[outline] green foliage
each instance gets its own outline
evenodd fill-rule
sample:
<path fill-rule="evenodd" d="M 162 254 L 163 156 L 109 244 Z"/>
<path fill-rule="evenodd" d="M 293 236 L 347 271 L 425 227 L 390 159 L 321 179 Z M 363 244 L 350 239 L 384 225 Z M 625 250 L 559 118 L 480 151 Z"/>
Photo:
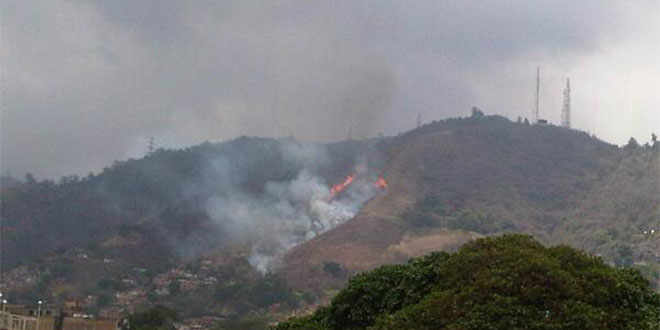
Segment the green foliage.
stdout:
<path fill-rule="evenodd" d="M 51 273 L 54 278 L 65 278 L 69 276 L 73 271 L 73 266 L 70 262 L 58 262 L 53 264 L 50 269 Z"/>
<path fill-rule="evenodd" d="M 170 294 L 175 295 L 179 293 L 180 291 L 180 284 L 178 281 L 174 280 L 172 281 L 171 281 L 168 287 Z"/>
<path fill-rule="evenodd" d="M 512 230 L 515 228 L 512 222 L 506 220 L 498 219 L 490 215 L 478 212 L 468 209 L 463 209 L 456 211 L 450 211 L 448 207 L 444 204 L 441 198 L 433 195 L 429 195 L 409 209 L 401 216 L 414 228 L 443 227 L 448 229 L 472 231 L 483 234 L 487 234 Z"/>
<path fill-rule="evenodd" d="M 105 294 L 101 294 L 98 296 L 97 305 L 99 307 L 104 307 L 110 305 L 112 302 L 112 297 L 109 295 Z"/>
<path fill-rule="evenodd" d="M 235 329 L 248 330 L 262 330 L 268 328 L 269 320 L 263 317 L 246 317 L 248 318 L 235 319 L 237 320 L 232 319 L 219 322 L 215 329 L 218 330 L 231 330 Z"/>
<path fill-rule="evenodd" d="M 658 285 L 660 281 L 660 264 L 656 263 L 648 263 L 650 264 L 636 265 L 633 267 L 638 270 L 639 270 L 642 275 L 651 282 L 651 286 L 656 290 L 658 289 Z"/>
<path fill-rule="evenodd" d="M 475 212 L 468 210 L 462 210 L 453 216 L 446 219 L 446 226 L 450 229 L 459 229 L 486 234 L 510 230 L 514 229 L 514 225 L 509 221 L 497 219 L 489 215 L 485 215 L 481 213 Z"/>
<path fill-rule="evenodd" d="M 406 265 L 393 265 L 380 267 L 372 272 L 358 275 L 351 279 L 347 287 L 343 290 L 333 299 L 332 304 L 327 310 L 328 324 L 334 327 L 359 327 L 372 324 L 377 316 L 383 313 L 390 313 L 400 309 L 404 306 L 418 302 L 424 295 L 428 287 L 440 279 L 438 274 L 434 269 L 433 265 L 439 263 L 449 257 L 447 253 L 434 253 L 427 256 L 412 260 Z"/>
<path fill-rule="evenodd" d="M 410 224 L 414 228 L 426 228 L 431 227 L 440 226 L 440 222 L 431 214 L 422 212 L 413 207 L 413 208 L 409 209 L 404 212 L 402 216 L 406 222 Z"/>
<path fill-rule="evenodd" d="M 633 249 L 628 245 L 623 244 L 625 245 L 619 245 L 616 250 L 616 255 L 614 259 L 614 261 L 617 266 L 621 266 L 626 267 L 632 266 L 633 262 Z"/>
<path fill-rule="evenodd" d="M 427 213 L 431 213 L 442 216 L 443 215 L 447 215 L 448 211 L 447 207 L 443 201 L 439 196 L 433 195 L 427 195 L 421 202 L 417 203 L 416 207 L 420 212 Z"/>
<path fill-rule="evenodd" d="M 443 224 L 439 221 L 438 217 L 449 214 L 447 208 L 440 197 L 433 195 L 427 195 L 425 198 L 418 202 L 411 208 L 405 211 L 402 217 L 413 226 L 419 228 L 439 226 Z"/>
<path fill-rule="evenodd" d="M 305 292 L 298 292 L 296 293 L 300 300 L 307 304 L 311 304 L 315 302 L 317 298 L 316 295 L 311 292 L 307 291 L 303 291 Z"/>
<path fill-rule="evenodd" d="M 276 274 L 268 273 L 260 280 L 248 288 L 244 292 L 248 301 L 252 304 L 258 307 L 266 307 L 276 303 L 285 303 L 291 306 L 297 306 L 297 300 L 291 289 L 287 285 L 285 280 Z"/>
<path fill-rule="evenodd" d="M 328 273 L 332 275 L 334 277 L 340 277 L 344 274 L 344 270 L 340 263 L 334 262 L 330 261 L 332 262 L 324 262 L 323 265 L 323 270 Z"/>
<path fill-rule="evenodd" d="M 128 319 L 131 330 L 170 330 L 174 329 L 173 322 L 178 319 L 176 312 L 168 308 L 161 306 L 157 306 L 140 313 L 131 314 Z"/>
<path fill-rule="evenodd" d="M 638 142 L 632 136 L 624 147 L 624 150 L 629 150 L 627 151 L 639 149 L 638 148 L 640 147 Z"/>
<path fill-rule="evenodd" d="M 120 290 L 122 286 L 120 282 L 115 280 L 109 279 L 102 279 L 97 282 L 97 287 L 102 290 L 110 290 L 115 291 Z"/>
<path fill-rule="evenodd" d="M 484 117 L 484 113 L 478 108 L 473 106 L 471 110 L 471 118 L 472 118 L 476 119 Z"/>
<path fill-rule="evenodd" d="M 282 277 L 273 273 L 269 273 L 253 280 L 237 277 L 235 281 L 231 281 L 227 283 L 219 282 L 212 294 L 214 299 L 225 303 L 230 302 L 235 308 L 239 310 L 238 315 L 244 311 L 256 309 L 265 308 L 278 303 L 283 304 L 289 307 L 296 307 L 303 296 L 295 293 L 286 283 Z"/>
<path fill-rule="evenodd" d="M 519 235 L 505 235 L 476 240 L 465 245 L 457 252 L 451 255 L 439 253 L 411 260 L 407 265 L 384 266 L 351 279 L 347 287 L 334 298 L 329 306 L 320 309 L 312 315 L 281 323 L 273 329 L 567 329 L 657 329 L 660 322 L 660 297 L 650 289 L 649 283 L 636 270 L 614 268 L 607 265 L 601 259 L 565 246 L 546 248 L 529 236 Z"/>
<path fill-rule="evenodd" d="M 237 293 L 241 291 L 241 284 L 234 282 L 235 281 L 223 282 L 222 281 L 215 287 L 214 294 L 214 298 L 217 300 L 230 300 L 234 298 Z"/>

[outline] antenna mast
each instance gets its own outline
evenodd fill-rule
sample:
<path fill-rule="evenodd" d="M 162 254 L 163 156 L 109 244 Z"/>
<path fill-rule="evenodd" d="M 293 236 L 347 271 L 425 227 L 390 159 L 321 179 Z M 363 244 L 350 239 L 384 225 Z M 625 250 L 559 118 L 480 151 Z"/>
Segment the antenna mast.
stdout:
<path fill-rule="evenodd" d="M 537 123 L 540 118 L 539 115 L 540 94 L 540 67 L 537 67 L 536 85 L 535 102 L 535 106 L 533 116 L 534 123 Z"/>
<path fill-rule="evenodd" d="M 149 140 L 147 148 L 147 153 L 148 155 L 153 153 L 155 150 L 155 140 L 153 136 L 149 138 Z"/>
<path fill-rule="evenodd" d="M 566 81 L 566 86 L 563 91 L 563 105 L 561 115 L 561 124 L 563 127 L 570 128 L 571 126 L 570 114 L 571 110 L 570 91 L 570 80 L 568 77 Z"/>

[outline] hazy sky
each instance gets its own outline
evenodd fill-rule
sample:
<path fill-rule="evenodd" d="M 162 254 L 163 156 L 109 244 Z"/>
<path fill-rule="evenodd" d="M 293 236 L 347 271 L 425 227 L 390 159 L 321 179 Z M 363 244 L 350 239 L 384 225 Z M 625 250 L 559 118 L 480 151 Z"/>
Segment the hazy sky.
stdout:
<path fill-rule="evenodd" d="M 547 0 L 453 1 L 433 0 L 401 1 L 373 0 L 293 1 L 285 0 L 187 1 L 173 0 L 0 0 L 1 22 L 1 169 L 20 176 L 27 170 L 43 178 L 98 170 L 117 159 L 140 156 L 145 152 L 149 135 L 162 147 L 176 147 L 231 138 L 241 135 L 276 136 L 294 135 L 300 139 L 323 141 L 343 139 L 352 124 L 354 137 L 394 134 L 413 127 L 418 112 L 425 121 L 467 114 L 471 106 L 510 117 L 531 116 L 536 65 L 542 70 L 541 114 L 550 121 L 559 123 L 563 80 L 570 75 L 573 91 L 573 127 L 591 132 L 610 143 L 623 144 L 632 135 L 642 142 L 649 141 L 652 130 L 660 134 L 660 6 L 657 1 Z"/>

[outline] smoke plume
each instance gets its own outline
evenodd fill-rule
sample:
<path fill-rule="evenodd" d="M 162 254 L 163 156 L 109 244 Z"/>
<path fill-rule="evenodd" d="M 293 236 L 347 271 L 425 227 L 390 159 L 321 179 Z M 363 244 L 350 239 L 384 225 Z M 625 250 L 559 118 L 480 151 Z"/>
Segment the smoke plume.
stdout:
<path fill-rule="evenodd" d="M 267 181 L 261 194 L 254 194 L 232 185 L 231 181 L 240 181 L 242 173 L 236 173 L 236 169 L 230 169 L 228 160 L 222 159 L 213 162 L 212 168 L 216 176 L 226 179 L 215 179 L 214 182 L 221 182 L 222 187 L 218 187 L 218 192 L 207 201 L 206 210 L 213 222 L 219 226 L 221 232 L 233 243 L 249 244 L 251 251 L 248 260 L 253 267 L 263 274 L 275 270 L 281 261 L 281 257 L 291 248 L 337 226 L 354 217 L 364 203 L 379 190 L 368 175 L 366 161 L 357 161 L 352 173 L 356 173 L 356 180 L 343 192 L 333 195 L 330 189 L 331 183 L 313 172 L 329 159 L 323 148 L 317 145 L 289 143 L 284 143 L 280 149 L 283 159 L 302 166 L 293 179 L 289 180 Z"/>

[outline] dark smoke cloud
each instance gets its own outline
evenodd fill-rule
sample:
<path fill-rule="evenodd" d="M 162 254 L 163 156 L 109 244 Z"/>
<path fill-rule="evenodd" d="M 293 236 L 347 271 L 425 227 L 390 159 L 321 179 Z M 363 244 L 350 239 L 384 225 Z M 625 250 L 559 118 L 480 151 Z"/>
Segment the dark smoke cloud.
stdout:
<path fill-rule="evenodd" d="M 28 170 L 44 177 L 98 170 L 116 159 L 139 156 L 146 150 L 147 138 L 154 135 L 161 146 L 174 147 L 244 135 L 275 136 L 294 135 L 301 139 L 321 141 L 343 139 L 351 126 L 354 138 L 395 133 L 412 127 L 419 112 L 425 120 L 465 114 L 472 105 L 513 117 L 529 113 L 534 67 L 542 65 L 546 79 L 543 106 L 550 120 L 558 118 L 561 79 L 570 73 L 575 79 L 575 89 L 576 124 L 618 144 L 633 134 L 644 142 L 660 121 L 654 109 L 660 104 L 650 87 L 636 88 L 647 78 L 642 72 L 658 72 L 658 48 L 641 47 L 658 35 L 658 5 L 652 2 L 552 1 L 262 1 L 178 1 L 174 0 L 56 1 L 24 1 L 0 0 L 2 16 L 2 170 L 19 175 Z M 615 120 L 596 119 L 589 111 L 613 115 L 623 102 L 631 103 L 624 128 Z M 629 74 L 630 93 L 612 97 L 615 86 L 604 84 L 622 72 Z M 614 62 L 620 70 L 602 70 Z M 631 52 L 619 54 L 620 46 Z"/>

